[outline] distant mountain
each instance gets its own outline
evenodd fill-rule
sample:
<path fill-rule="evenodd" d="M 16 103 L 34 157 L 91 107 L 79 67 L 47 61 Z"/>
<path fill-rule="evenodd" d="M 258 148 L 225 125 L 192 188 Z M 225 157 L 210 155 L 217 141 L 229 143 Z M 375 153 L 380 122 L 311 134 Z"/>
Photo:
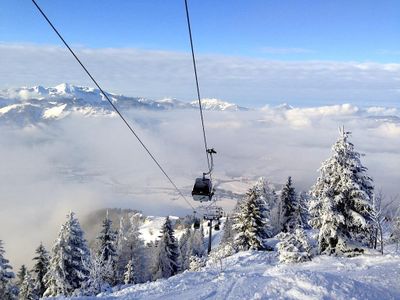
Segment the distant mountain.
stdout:
<path fill-rule="evenodd" d="M 65 83 L 53 87 L 47 87 L 40 86 L 9 89 L 0 91 L 0 122 L 10 122 L 25 125 L 32 123 L 43 122 L 50 120 L 61 119 L 72 113 L 78 113 L 86 116 L 107 115 L 113 115 L 114 111 L 100 91 L 95 88 L 76 86 Z M 130 97 L 109 93 L 107 93 L 109 97 L 117 107 L 123 110 L 135 109 L 158 110 L 187 109 L 193 109 L 198 108 L 198 102 L 194 101 L 189 103 L 173 99 L 154 100 L 136 97 Z M 202 99 L 202 105 L 203 109 L 217 111 L 231 111 L 248 110 L 246 108 L 217 99 Z"/>

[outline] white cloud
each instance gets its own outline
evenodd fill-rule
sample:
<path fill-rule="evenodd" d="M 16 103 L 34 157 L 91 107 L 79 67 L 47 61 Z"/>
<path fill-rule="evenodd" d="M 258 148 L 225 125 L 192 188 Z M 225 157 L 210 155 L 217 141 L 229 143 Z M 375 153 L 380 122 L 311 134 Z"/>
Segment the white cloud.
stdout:
<path fill-rule="evenodd" d="M 269 103 L 280 103 L 285 101 L 297 106 L 306 106 L 325 105 L 335 103 L 350 103 L 370 105 L 398 106 L 398 85 L 400 78 L 400 63 L 383 64 L 366 62 L 305 61 L 290 62 L 212 55 L 198 55 L 198 69 L 203 97 L 223 99 L 246 106 L 262 106 Z M 153 98 L 173 97 L 185 100 L 195 99 L 193 73 L 190 54 L 186 53 L 132 49 L 95 49 L 77 48 L 76 52 L 106 90 L 131 96 L 141 96 Z M 44 85 L 53 86 L 61 82 L 68 82 L 80 85 L 93 85 L 64 47 L 49 46 L 0 44 L 0 54 L 2 66 L 0 73 L 0 86 L 4 88 L 20 86 Z"/>
<path fill-rule="evenodd" d="M 141 209 L 146 213 L 155 215 L 182 214 L 190 212 L 185 202 L 179 199 L 167 181 L 131 135 L 117 118 L 103 117 L 96 118 L 71 115 L 62 121 L 56 121 L 50 126 L 20 129 L 1 128 L 0 143 L 0 154 L 3 159 L 0 171 L 0 237 L 5 240 L 9 256 L 14 264 L 29 263 L 35 246 L 42 240 L 49 246 L 54 239 L 65 214 L 71 209 L 77 212 L 80 217 L 94 208 L 107 207 L 121 207 Z M 233 188 L 232 179 L 239 183 L 237 189 L 243 190 L 248 182 L 262 175 L 274 183 L 283 183 L 287 176 L 292 175 L 298 190 L 308 190 L 315 181 L 318 167 L 330 154 L 330 148 L 337 136 L 337 127 L 344 125 L 353 132 L 352 140 L 359 151 L 366 154 L 363 160 L 378 187 L 382 187 L 388 197 L 398 194 L 400 152 L 399 123 L 377 117 L 384 109 L 376 108 L 370 113 L 353 105 L 340 105 L 328 107 L 281 109 L 268 108 L 262 111 L 222 112 L 205 112 L 205 118 L 209 145 L 217 149 L 215 172 L 215 180 Z M 141 110 L 125 113 L 139 134 L 177 184 L 189 198 L 193 179 L 204 171 L 206 165 L 198 112 L 190 110 L 155 112 Z M 232 207 L 234 201 L 224 200 L 223 205 L 228 209 Z"/>

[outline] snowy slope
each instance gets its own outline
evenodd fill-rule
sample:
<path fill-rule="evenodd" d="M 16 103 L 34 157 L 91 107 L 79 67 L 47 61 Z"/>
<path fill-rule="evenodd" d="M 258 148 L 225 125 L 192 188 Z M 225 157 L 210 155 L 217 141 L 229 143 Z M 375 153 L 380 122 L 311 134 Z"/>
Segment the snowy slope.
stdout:
<path fill-rule="evenodd" d="M 187 271 L 171 278 L 154 282 L 126 287 L 111 294 L 98 297 L 95 299 L 119 299 L 123 300 L 134 299 L 239 299 L 356 299 L 400 299 L 400 256 L 388 254 L 383 256 L 373 254 L 352 258 L 338 258 L 326 256 L 317 257 L 313 261 L 300 264 L 278 265 L 274 252 L 249 252 L 239 253 L 223 261 L 222 270 L 220 265 L 211 265 L 198 272 Z"/>

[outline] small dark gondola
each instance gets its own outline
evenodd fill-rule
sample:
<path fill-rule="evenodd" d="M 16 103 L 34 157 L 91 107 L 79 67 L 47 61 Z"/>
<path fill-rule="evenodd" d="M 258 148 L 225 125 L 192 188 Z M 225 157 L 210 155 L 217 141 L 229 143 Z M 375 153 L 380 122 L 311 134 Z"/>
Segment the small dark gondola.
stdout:
<path fill-rule="evenodd" d="M 200 219 L 199 218 L 195 218 L 194 220 L 194 224 L 193 225 L 194 229 L 199 229 L 200 227 Z"/>
<path fill-rule="evenodd" d="M 196 179 L 192 192 L 192 196 L 195 201 L 201 201 L 199 202 L 207 201 L 211 201 L 213 194 L 212 184 L 210 179 L 204 177 L 202 178 L 196 178 Z"/>

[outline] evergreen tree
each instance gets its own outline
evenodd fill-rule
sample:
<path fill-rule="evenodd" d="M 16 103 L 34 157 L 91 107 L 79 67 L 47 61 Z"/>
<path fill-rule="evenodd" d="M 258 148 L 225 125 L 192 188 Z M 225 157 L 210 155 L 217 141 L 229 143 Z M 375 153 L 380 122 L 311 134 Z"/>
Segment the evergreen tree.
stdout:
<path fill-rule="evenodd" d="M 191 254 L 189 255 L 193 255 L 199 257 L 203 257 L 206 253 L 206 248 L 204 240 L 204 228 L 202 223 L 200 227 L 198 230 L 194 230 L 191 235 L 189 240 L 191 249 Z"/>
<path fill-rule="evenodd" d="M 89 272 L 87 279 L 82 285 L 81 290 L 81 294 L 89 296 L 94 296 L 100 293 L 108 290 L 111 286 L 109 282 L 114 273 L 114 266 L 111 255 L 107 261 L 102 260 L 105 258 L 100 254 L 94 252 L 91 256 L 90 262 L 87 268 Z"/>
<path fill-rule="evenodd" d="M 116 253 L 116 249 L 115 245 L 116 241 L 116 234 L 112 227 L 112 222 L 108 215 L 108 210 L 106 216 L 103 221 L 102 226 L 102 230 L 97 238 L 99 242 L 99 244 L 98 255 L 101 257 L 102 261 L 106 262 L 110 260 L 108 259 L 114 260 L 117 254 Z"/>
<path fill-rule="evenodd" d="M 257 197 L 256 202 L 258 208 L 260 212 L 260 218 L 264 220 L 264 226 L 258 228 L 259 235 L 265 238 L 270 238 L 273 234 L 273 229 L 271 223 L 271 207 L 273 204 L 274 198 L 274 194 L 268 185 L 268 182 L 261 176 L 256 183 L 253 188 L 255 192 Z"/>
<path fill-rule="evenodd" d="M 247 250 L 251 249 L 256 250 L 265 250 L 266 248 L 264 240 L 269 237 L 269 223 L 266 215 L 265 214 L 266 211 L 264 207 L 265 201 L 259 198 L 256 189 L 252 188 L 247 192 L 245 201 L 242 200 L 236 222 L 232 228 L 238 233 L 235 239 L 235 245 L 241 250 Z"/>
<path fill-rule="evenodd" d="M 19 299 L 22 300 L 38 300 L 39 298 L 38 292 L 35 287 L 35 282 L 31 275 L 30 271 L 25 270 L 25 273 L 24 278 L 20 286 Z"/>
<path fill-rule="evenodd" d="M 58 237 L 53 246 L 49 269 L 48 273 L 45 275 L 46 289 L 44 296 L 57 296 L 59 295 L 70 296 L 81 288 L 89 276 L 89 272 L 88 268 L 90 256 L 84 237 L 84 234 L 78 221 L 73 212 L 70 212 L 67 216 L 67 221 L 62 226 Z"/>
<path fill-rule="evenodd" d="M 102 226 L 102 230 L 97 238 L 99 242 L 99 246 L 97 254 L 100 260 L 100 262 L 104 267 L 109 268 L 111 263 L 112 272 L 108 272 L 105 274 L 103 279 L 111 285 L 112 285 L 116 282 L 115 277 L 114 271 L 116 262 L 117 255 L 116 246 L 116 234 L 112 227 L 112 222 L 108 216 L 108 210 L 106 216 L 103 221 Z"/>
<path fill-rule="evenodd" d="M 46 273 L 48 272 L 49 266 L 49 256 L 47 251 L 43 245 L 42 246 L 42 242 L 35 251 L 36 255 L 33 259 L 35 263 L 32 270 L 35 274 L 34 275 L 35 288 L 39 297 L 42 297 L 46 289 L 45 284 L 44 278 Z"/>
<path fill-rule="evenodd" d="M 132 260 L 129 260 L 126 266 L 124 276 L 124 283 L 127 284 L 132 284 L 136 283 L 134 281 L 135 274 L 134 265 Z"/>
<path fill-rule="evenodd" d="M 27 270 L 26 266 L 23 264 L 20 268 L 17 274 L 17 287 L 20 288 L 25 278 L 25 277 Z"/>
<path fill-rule="evenodd" d="M 338 140 L 332 147 L 333 153 L 331 157 L 323 163 L 320 169 L 320 175 L 312 189 L 311 194 L 313 199 L 310 203 L 310 225 L 314 228 L 319 229 L 318 242 L 320 253 L 354 255 L 363 251 L 361 247 L 369 243 L 373 228 L 371 217 L 373 210 L 372 202 L 373 196 L 373 189 L 372 179 L 366 174 L 367 168 L 363 166 L 360 160 L 360 154 L 354 150 L 354 145 L 349 142 L 349 132 L 346 132 L 342 129 Z"/>
<path fill-rule="evenodd" d="M 284 263 L 293 262 L 301 262 L 311 260 L 311 247 L 307 237 L 304 231 L 301 227 L 299 227 L 293 231 L 285 233 L 281 233 L 281 241 L 277 245 L 279 257 L 279 261 Z"/>
<path fill-rule="evenodd" d="M 162 227 L 160 239 L 157 246 L 157 258 L 155 267 L 153 271 L 153 279 L 164 278 L 168 278 L 172 276 L 177 274 L 180 270 L 180 258 L 179 247 L 174 235 L 174 231 L 169 217 L 167 217 L 165 222 Z"/>
<path fill-rule="evenodd" d="M 396 252 L 399 251 L 400 247 L 400 206 L 399 209 L 397 211 L 395 216 L 393 216 L 392 221 L 392 225 L 390 237 L 391 241 L 393 241 L 396 245 Z"/>
<path fill-rule="evenodd" d="M 282 232 L 288 232 L 293 231 L 300 223 L 299 206 L 296 195 L 295 190 L 293 186 L 291 177 L 289 176 L 287 181 L 281 192 L 281 216 Z"/>
<path fill-rule="evenodd" d="M 145 251 L 144 241 L 140 237 L 140 228 L 141 222 L 139 214 L 134 214 L 127 220 L 121 217 L 120 224 L 120 228 L 118 232 L 117 249 L 117 262 L 116 266 L 118 282 L 120 283 L 124 283 L 125 277 L 125 269 L 130 259 L 135 266 L 134 271 L 134 282 L 137 283 L 145 282 L 149 279 L 147 261 L 147 255 Z"/>
<path fill-rule="evenodd" d="M 12 284 L 12 280 L 15 276 L 13 272 L 11 271 L 12 269 L 11 265 L 9 264 L 9 260 L 8 260 L 4 257 L 5 251 L 3 247 L 3 243 L 1 239 L 0 241 L 0 299 L 5 300 L 11 300 L 16 299 L 16 294 L 15 288 Z"/>
<path fill-rule="evenodd" d="M 192 247 L 191 242 L 192 232 L 190 228 L 187 228 L 183 235 L 181 237 L 179 241 L 179 245 L 181 256 L 181 270 L 186 270 L 189 268 L 190 262 L 190 257 L 192 254 Z"/>
<path fill-rule="evenodd" d="M 309 229 L 310 227 L 308 223 L 309 219 L 309 213 L 308 209 L 309 197 L 306 192 L 302 192 L 299 194 L 298 201 L 298 214 L 300 217 L 300 226 L 303 228 L 307 228 Z"/>
<path fill-rule="evenodd" d="M 233 219 L 228 216 L 225 221 L 224 225 L 223 234 L 221 240 L 221 244 L 233 243 L 235 235 L 235 233 L 233 229 Z"/>

